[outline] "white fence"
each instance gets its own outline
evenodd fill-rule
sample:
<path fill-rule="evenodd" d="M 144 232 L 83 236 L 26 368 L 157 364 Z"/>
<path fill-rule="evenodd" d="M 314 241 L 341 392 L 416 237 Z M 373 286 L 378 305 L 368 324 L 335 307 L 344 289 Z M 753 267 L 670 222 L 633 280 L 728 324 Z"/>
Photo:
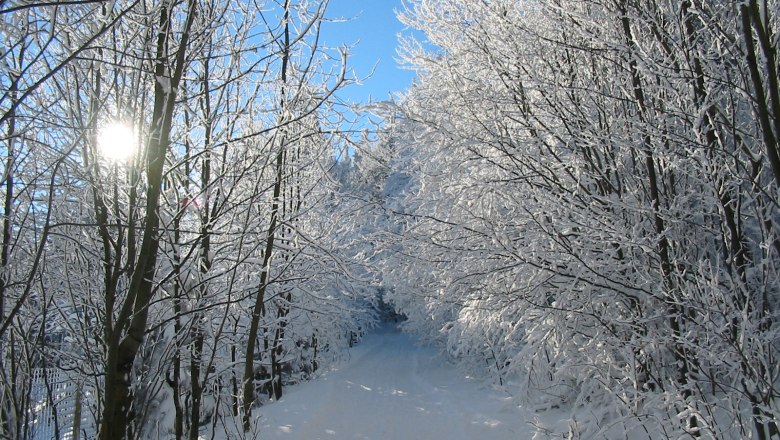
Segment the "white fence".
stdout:
<path fill-rule="evenodd" d="M 48 369 L 37 369 L 33 371 L 30 392 L 31 406 L 27 431 L 27 438 L 34 440 L 87 440 L 93 437 L 93 433 L 88 433 L 84 431 L 85 421 L 82 412 L 83 395 L 82 388 L 67 373 L 55 368 Z"/>

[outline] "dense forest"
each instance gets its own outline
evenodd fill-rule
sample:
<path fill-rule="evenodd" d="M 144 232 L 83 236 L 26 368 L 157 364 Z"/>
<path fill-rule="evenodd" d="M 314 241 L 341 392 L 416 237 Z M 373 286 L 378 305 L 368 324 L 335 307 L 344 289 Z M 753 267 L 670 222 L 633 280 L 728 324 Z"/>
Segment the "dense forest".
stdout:
<path fill-rule="evenodd" d="M 0 439 L 136 439 L 263 438 L 256 417 L 291 384 L 307 380 L 342 359 L 361 336 L 383 320 L 404 318 L 403 329 L 440 348 L 464 369 L 506 391 L 517 405 L 570 412 L 570 438 L 780 438 L 778 308 L 780 304 L 780 3 L 775 0 L 405 0 L 398 18 L 422 37 L 401 36 L 398 56 L 418 75 L 413 85 L 393 100 L 359 107 L 341 101 L 338 91 L 357 82 L 346 49 L 321 45 L 321 25 L 329 19 L 328 0 L 206 0 L 0 1 L 0 149 L 2 153 L 0 267 Z"/>

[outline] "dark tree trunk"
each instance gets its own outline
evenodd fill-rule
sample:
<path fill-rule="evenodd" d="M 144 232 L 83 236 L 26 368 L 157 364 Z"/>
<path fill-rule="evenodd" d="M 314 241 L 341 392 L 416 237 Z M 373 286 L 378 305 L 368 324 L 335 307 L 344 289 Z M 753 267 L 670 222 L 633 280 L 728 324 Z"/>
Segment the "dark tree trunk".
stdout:
<path fill-rule="evenodd" d="M 687 400 L 693 395 L 690 386 L 690 360 L 686 350 L 682 343 L 682 336 L 686 318 L 685 313 L 677 295 L 670 252 L 670 244 L 666 234 L 666 228 L 664 220 L 661 214 L 661 178 L 658 174 L 653 150 L 652 139 L 648 133 L 643 133 L 642 138 L 642 147 L 644 151 L 649 193 L 653 211 L 653 221 L 660 262 L 660 270 L 663 283 L 664 296 L 669 317 L 669 324 L 672 334 L 673 353 L 677 367 L 677 382 L 682 391 L 682 397 Z M 636 45 L 632 31 L 626 2 L 620 2 L 618 6 L 621 14 L 621 23 L 628 52 L 628 61 L 634 98 L 639 110 L 639 119 L 643 124 L 647 123 L 647 115 L 648 109 L 643 88 L 641 77 L 634 55 Z M 688 421 L 693 436 L 699 437 L 697 416 L 691 416 Z"/>
<path fill-rule="evenodd" d="M 276 157 L 275 168 L 275 177 L 273 189 L 273 199 L 268 229 L 266 233 L 266 245 L 263 259 L 258 291 L 252 313 L 245 356 L 245 361 L 243 379 L 243 414 L 242 425 L 244 432 L 249 432 L 251 428 L 251 420 L 252 408 L 255 398 L 254 375 L 254 358 L 260 319 L 264 313 L 264 305 L 265 295 L 270 279 L 271 263 L 278 220 L 284 166 L 285 136 L 281 134 L 278 141 L 279 149 Z M 284 32 L 282 46 L 281 72 L 280 113 L 279 127 L 283 132 L 286 115 L 286 95 L 287 71 L 290 53 L 290 0 L 285 0 L 283 19 Z"/>
<path fill-rule="evenodd" d="M 165 87 L 162 79 L 167 77 L 167 67 L 171 61 L 168 55 L 168 41 L 173 35 L 170 19 L 172 5 L 165 4 L 160 11 L 155 73 L 155 94 L 152 121 L 153 125 L 147 146 L 146 176 L 147 181 L 145 214 L 146 223 L 143 229 L 141 246 L 130 282 L 128 295 L 116 321 L 116 325 L 109 340 L 105 382 L 105 401 L 99 436 L 100 440 L 133 439 L 132 427 L 134 419 L 131 386 L 134 362 L 145 335 L 149 304 L 152 296 L 159 243 L 159 213 L 158 206 L 162 184 L 163 167 L 169 143 L 176 91 L 183 72 L 185 51 L 188 44 L 190 30 L 195 17 L 196 1 L 190 0 L 187 19 L 175 57 L 175 70 L 169 78 L 169 87 Z"/>

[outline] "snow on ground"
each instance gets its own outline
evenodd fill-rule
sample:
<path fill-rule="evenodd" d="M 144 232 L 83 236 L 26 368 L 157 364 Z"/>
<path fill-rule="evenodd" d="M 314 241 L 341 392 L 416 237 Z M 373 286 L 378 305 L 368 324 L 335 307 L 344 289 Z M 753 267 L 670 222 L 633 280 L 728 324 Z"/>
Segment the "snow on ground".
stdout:
<path fill-rule="evenodd" d="M 534 433 L 527 423 L 528 416 L 511 403 L 507 396 L 471 381 L 441 357 L 435 348 L 416 346 L 413 338 L 390 326 L 369 335 L 352 351 L 350 361 L 312 381 L 287 388 L 285 397 L 255 410 L 260 414 L 259 428 L 261 439 L 362 439 L 402 440 L 531 439 Z"/>

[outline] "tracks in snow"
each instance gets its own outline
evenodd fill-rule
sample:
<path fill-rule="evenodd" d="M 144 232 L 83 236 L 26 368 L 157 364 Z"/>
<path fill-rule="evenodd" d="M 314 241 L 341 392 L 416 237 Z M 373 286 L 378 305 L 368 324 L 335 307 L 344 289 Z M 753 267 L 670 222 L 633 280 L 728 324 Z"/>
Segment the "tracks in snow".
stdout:
<path fill-rule="evenodd" d="M 504 396 L 469 381 L 453 367 L 442 360 L 433 348 L 416 346 L 411 338 L 392 328 L 385 328 L 367 336 L 353 351 L 352 359 L 340 368 L 329 372 L 314 381 L 288 388 L 286 396 L 278 402 L 260 408 L 261 438 L 266 439 L 350 439 L 415 440 L 525 439 L 533 437 L 522 412 L 509 404 Z"/>

